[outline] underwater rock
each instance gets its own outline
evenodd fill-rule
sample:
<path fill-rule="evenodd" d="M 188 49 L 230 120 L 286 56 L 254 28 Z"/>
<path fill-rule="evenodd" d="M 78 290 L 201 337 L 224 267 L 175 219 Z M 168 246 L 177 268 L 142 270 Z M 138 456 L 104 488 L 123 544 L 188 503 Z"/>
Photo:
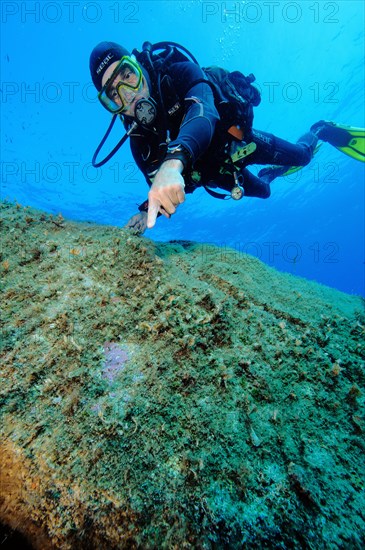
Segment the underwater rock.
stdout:
<path fill-rule="evenodd" d="M 253 257 L 197 243 L 156 243 L 119 228 L 72 222 L 18 205 L 2 204 L 3 247 L 1 261 L 3 302 L 1 356 L 0 522 L 24 534 L 35 549 L 212 548 L 363 548 L 365 544 L 364 493 L 364 312 L 362 299 L 269 268 Z"/>

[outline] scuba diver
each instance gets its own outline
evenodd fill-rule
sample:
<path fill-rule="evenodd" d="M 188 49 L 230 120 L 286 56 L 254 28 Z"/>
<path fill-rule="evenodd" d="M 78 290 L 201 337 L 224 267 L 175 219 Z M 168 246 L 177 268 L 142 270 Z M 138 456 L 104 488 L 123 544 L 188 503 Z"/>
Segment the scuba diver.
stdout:
<path fill-rule="evenodd" d="M 90 73 L 101 103 L 113 116 L 109 128 L 94 154 L 92 162 L 95 167 L 104 165 L 129 138 L 132 155 L 138 167 L 142 172 L 150 188 L 148 199 L 139 206 L 139 212 L 131 217 L 125 226 L 140 234 L 155 225 L 156 219 L 161 214 L 170 218 L 187 195 L 202 185 L 213 197 L 240 199 L 244 196 L 266 198 L 270 197 L 270 184 L 275 178 L 299 170 L 310 162 L 318 148 L 318 140 L 327 142 L 351 157 L 361 161 L 365 161 L 364 142 L 364 130 L 326 121 L 319 121 L 294 144 L 268 133 L 253 128 L 253 108 L 260 103 L 260 93 L 252 83 L 255 79 L 254 75 L 245 76 L 238 71 L 230 72 L 218 67 L 201 68 L 195 58 L 184 47 L 172 42 L 144 43 L 141 51 L 128 52 L 125 48 L 113 42 L 102 42 L 95 47 L 90 56 Z M 126 133 L 110 153 L 98 163 L 97 158 L 118 116 L 123 123 Z M 268 165 L 255 176 L 246 167 L 251 164 Z"/>

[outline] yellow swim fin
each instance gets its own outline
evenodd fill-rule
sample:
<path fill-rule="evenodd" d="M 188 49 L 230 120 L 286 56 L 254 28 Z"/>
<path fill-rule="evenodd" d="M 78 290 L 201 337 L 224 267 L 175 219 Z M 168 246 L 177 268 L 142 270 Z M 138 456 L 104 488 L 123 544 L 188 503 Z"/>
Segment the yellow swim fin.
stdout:
<path fill-rule="evenodd" d="M 343 153 L 358 161 L 365 162 L 365 129 L 361 128 L 344 125 L 329 121 L 319 121 L 311 127 L 311 131 L 315 133 L 320 140 L 327 142 Z"/>

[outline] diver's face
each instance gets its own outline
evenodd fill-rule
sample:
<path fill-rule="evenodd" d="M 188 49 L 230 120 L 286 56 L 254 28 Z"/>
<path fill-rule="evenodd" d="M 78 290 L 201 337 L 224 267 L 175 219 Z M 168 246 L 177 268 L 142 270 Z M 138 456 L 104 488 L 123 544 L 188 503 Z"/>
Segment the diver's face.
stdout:
<path fill-rule="evenodd" d="M 114 103 L 122 109 L 121 114 L 134 117 L 136 104 L 140 99 L 149 97 L 149 89 L 145 78 L 142 75 L 142 81 L 140 85 L 138 85 L 138 78 L 136 74 L 127 67 L 118 73 L 111 81 L 108 85 L 108 96 Z M 116 70 L 120 62 L 113 62 L 105 72 L 102 79 L 103 88 Z"/>

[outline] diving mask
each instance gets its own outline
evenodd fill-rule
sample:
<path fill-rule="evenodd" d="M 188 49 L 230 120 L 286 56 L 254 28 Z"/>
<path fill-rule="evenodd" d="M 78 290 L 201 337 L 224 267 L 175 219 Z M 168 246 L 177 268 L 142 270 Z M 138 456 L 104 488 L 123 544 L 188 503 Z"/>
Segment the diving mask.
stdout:
<path fill-rule="evenodd" d="M 103 106 L 110 112 L 114 114 L 122 113 L 132 103 L 136 96 L 143 86 L 143 77 L 141 68 L 137 62 L 130 56 L 123 56 L 111 75 L 99 93 L 98 97 Z"/>

